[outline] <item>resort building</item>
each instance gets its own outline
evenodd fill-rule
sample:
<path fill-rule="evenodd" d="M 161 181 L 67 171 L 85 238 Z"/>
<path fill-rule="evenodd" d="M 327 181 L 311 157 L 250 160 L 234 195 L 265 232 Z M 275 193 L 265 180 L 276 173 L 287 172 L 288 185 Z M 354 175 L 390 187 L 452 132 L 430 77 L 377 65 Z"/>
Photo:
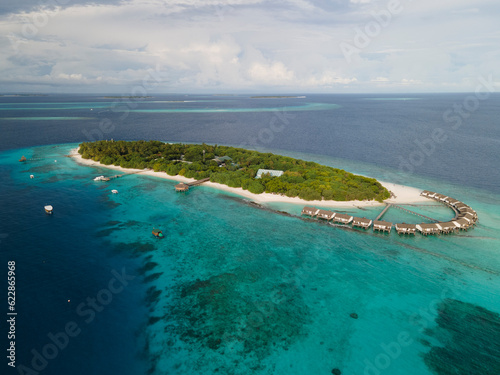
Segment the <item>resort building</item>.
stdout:
<path fill-rule="evenodd" d="M 352 224 L 353 226 L 360 227 L 364 229 L 365 229 L 369 228 L 372 224 L 373 221 L 369 219 L 365 218 L 353 217 Z"/>
<path fill-rule="evenodd" d="M 256 178 L 261 178 L 263 174 L 264 175 L 268 175 L 271 177 L 279 177 L 283 175 L 284 171 L 278 170 L 259 169 L 257 172 L 255 179 Z"/>
<path fill-rule="evenodd" d="M 387 232 L 391 233 L 390 232 L 392 228 L 392 224 L 391 222 L 381 221 L 377 221 L 377 220 L 373 222 L 373 229 L 375 230 Z"/>
<path fill-rule="evenodd" d="M 435 198 L 433 197 L 437 194 L 435 192 L 427 191 L 429 190 L 425 190 L 421 192 L 421 195 L 428 198 Z"/>
<path fill-rule="evenodd" d="M 448 197 L 442 194 L 436 193 L 433 198 L 434 199 L 440 201 L 445 201 L 443 200 L 447 198 Z"/>
<path fill-rule="evenodd" d="M 459 211 L 465 209 L 469 209 L 471 208 L 467 205 L 461 202 L 457 203 L 456 202 L 455 206 Z"/>
<path fill-rule="evenodd" d="M 416 227 L 423 235 L 434 234 L 438 234 L 441 232 L 441 228 L 437 225 L 439 224 L 429 224 L 424 223 L 416 225 Z"/>
<path fill-rule="evenodd" d="M 232 158 L 228 156 L 222 156 L 220 157 L 218 156 L 213 159 L 215 161 L 220 165 L 224 164 L 228 162 L 232 163 Z"/>
<path fill-rule="evenodd" d="M 305 207 L 304 207 L 301 213 L 303 215 L 311 216 L 312 217 L 316 216 L 319 211 L 319 209 L 313 207 L 309 207 L 307 206 Z"/>
<path fill-rule="evenodd" d="M 470 208 L 464 208 L 459 210 L 460 215 L 462 215 L 465 217 L 469 216 L 473 218 L 474 221 L 477 221 L 477 213 L 473 210 Z"/>
<path fill-rule="evenodd" d="M 455 222 L 441 222 L 437 225 L 441 228 L 442 233 L 450 233 L 456 231 L 459 227 L 459 225 L 454 223 Z"/>
<path fill-rule="evenodd" d="M 351 215 L 335 213 L 333 220 L 335 222 L 344 224 L 348 224 L 352 222 L 353 218 Z"/>
<path fill-rule="evenodd" d="M 178 192 L 185 192 L 189 190 L 189 185 L 186 184 L 181 182 L 182 183 L 178 183 L 180 184 L 175 185 L 175 190 Z"/>
<path fill-rule="evenodd" d="M 459 217 L 464 219 L 468 221 L 471 225 L 475 224 L 476 220 L 473 214 L 469 213 L 467 213 L 459 215 Z"/>
<path fill-rule="evenodd" d="M 461 202 L 453 198 L 448 197 L 445 201 L 445 203 L 446 203 L 451 206 L 455 207 L 456 204 L 461 203 Z"/>
<path fill-rule="evenodd" d="M 395 225 L 396 231 L 397 229 L 398 234 L 415 234 L 416 232 L 416 227 L 418 227 L 414 224 L 407 224 L 403 223 L 401 224 L 399 223 Z"/>
<path fill-rule="evenodd" d="M 326 220 L 328 221 L 332 219 L 335 215 L 335 213 L 330 211 L 320 209 L 316 214 L 317 218 Z"/>
<path fill-rule="evenodd" d="M 460 230 L 467 230 L 470 226 L 471 224 L 466 219 L 462 218 L 461 219 L 455 220 L 452 222 L 456 225 L 457 225 Z"/>

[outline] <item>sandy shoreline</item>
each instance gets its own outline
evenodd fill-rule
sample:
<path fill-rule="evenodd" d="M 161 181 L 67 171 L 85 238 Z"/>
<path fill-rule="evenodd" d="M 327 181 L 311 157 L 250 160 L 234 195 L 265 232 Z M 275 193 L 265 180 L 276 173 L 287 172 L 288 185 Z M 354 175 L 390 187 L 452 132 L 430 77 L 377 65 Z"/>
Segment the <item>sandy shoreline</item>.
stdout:
<path fill-rule="evenodd" d="M 262 204 L 274 202 L 280 202 L 300 205 L 328 207 L 374 207 L 384 205 L 376 201 L 349 201 L 345 202 L 329 201 L 306 201 L 297 197 L 293 198 L 269 193 L 255 194 L 241 188 L 232 188 L 226 185 L 206 181 L 203 185 L 230 192 Z M 139 172 L 143 175 L 153 176 L 186 183 L 196 181 L 195 179 L 178 176 L 171 176 L 164 172 L 156 172 L 149 170 L 129 169 L 111 165 L 103 165 L 98 162 L 82 158 L 77 148 L 71 150 L 70 155 L 78 164 L 89 166 L 102 167 L 126 173 Z M 423 202 L 430 202 L 427 198 L 420 196 L 421 190 L 416 188 L 384 182 L 379 182 L 397 197 L 385 200 L 386 203 L 405 204 Z"/>

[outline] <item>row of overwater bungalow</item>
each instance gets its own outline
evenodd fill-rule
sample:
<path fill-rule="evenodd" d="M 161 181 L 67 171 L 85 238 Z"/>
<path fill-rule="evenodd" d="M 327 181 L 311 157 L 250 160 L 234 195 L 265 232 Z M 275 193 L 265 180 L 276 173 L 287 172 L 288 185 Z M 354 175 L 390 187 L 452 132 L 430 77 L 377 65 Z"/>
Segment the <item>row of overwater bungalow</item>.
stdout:
<path fill-rule="evenodd" d="M 441 202 L 452 208 L 456 212 L 456 217 L 452 220 L 447 222 L 429 223 L 414 224 L 400 223 L 395 224 L 394 226 L 398 234 L 414 234 L 418 231 L 424 235 L 433 234 L 445 234 L 462 230 L 466 230 L 476 224 L 478 219 L 477 214 L 474 210 L 465 204 L 455 199 L 439 194 L 427 191 L 423 191 L 421 195 Z M 359 227 L 365 229 L 369 229 L 373 224 L 373 230 L 390 233 L 394 223 L 380 220 L 372 220 L 334 212 L 307 206 L 302 209 L 302 215 L 308 216 L 335 223 L 342 224 L 350 224 L 354 227 Z"/>
<path fill-rule="evenodd" d="M 338 213 L 313 207 L 305 206 L 302 211 L 302 215 L 313 217 L 327 221 L 331 221 L 335 223 L 342 224 L 350 224 L 355 227 L 358 227 L 366 229 L 372 226 L 373 221 L 369 219 L 365 218 L 356 217 L 346 214 Z"/>
<path fill-rule="evenodd" d="M 423 196 L 435 200 L 444 204 L 451 208 L 455 211 L 456 215 L 454 219 L 447 222 L 441 222 L 430 224 L 420 224 L 416 226 L 422 234 L 430 234 L 449 233 L 461 230 L 467 230 L 477 224 L 478 220 L 477 212 L 463 202 L 445 195 L 425 190 L 420 194 Z"/>

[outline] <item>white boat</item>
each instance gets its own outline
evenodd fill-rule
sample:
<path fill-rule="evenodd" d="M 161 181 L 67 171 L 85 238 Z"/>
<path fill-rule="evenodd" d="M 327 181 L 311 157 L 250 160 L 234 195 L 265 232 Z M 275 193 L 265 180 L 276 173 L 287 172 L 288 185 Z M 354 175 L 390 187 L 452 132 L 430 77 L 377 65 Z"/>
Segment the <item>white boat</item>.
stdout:
<path fill-rule="evenodd" d="M 44 208 L 46 213 L 48 214 L 52 214 L 53 212 L 53 206 L 49 205 L 46 205 Z"/>
<path fill-rule="evenodd" d="M 34 177 L 34 175 L 30 175 L 30 178 L 33 179 Z"/>
<path fill-rule="evenodd" d="M 114 189 L 110 191 L 114 194 L 117 194 L 118 192 L 119 191 Z"/>

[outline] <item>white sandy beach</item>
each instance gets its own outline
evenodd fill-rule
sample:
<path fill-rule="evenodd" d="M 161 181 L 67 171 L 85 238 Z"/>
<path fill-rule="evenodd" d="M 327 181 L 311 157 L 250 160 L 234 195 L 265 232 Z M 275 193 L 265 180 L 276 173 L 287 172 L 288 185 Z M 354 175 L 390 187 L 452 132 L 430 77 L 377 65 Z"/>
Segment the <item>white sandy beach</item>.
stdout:
<path fill-rule="evenodd" d="M 267 193 L 255 194 L 241 188 L 232 188 L 226 185 L 206 181 L 203 185 L 233 193 L 252 200 L 258 203 L 263 204 L 273 202 L 280 202 L 300 205 L 330 207 L 355 207 L 380 206 L 384 204 L 376 201 L 347 201 L 343 202 L 335 201 L 306 201 L 297 197 L 293 198 L 280 195 Z M 186 183 L 197 181 L 194 179 L 188 178 L 181 176 L 171 176 L 164 172 L 156 172 L 149 170 L 129 169 L 111 165 L 103 165 L 92 160 L 83 159 L 79 153 L 77 148 L 71 150 L 70 156 L 79 164 L 89 166 L 98 166 L 126 173 L 140 172 L 143 175 L 153 176 Z M 379 182 L 396 196 L 394 198 L 386 199 L 386 203 L 402 204 L 430 202 L 427 198 L 420 196 L 421 190 L 416 188 L 384 182 Z"/>

